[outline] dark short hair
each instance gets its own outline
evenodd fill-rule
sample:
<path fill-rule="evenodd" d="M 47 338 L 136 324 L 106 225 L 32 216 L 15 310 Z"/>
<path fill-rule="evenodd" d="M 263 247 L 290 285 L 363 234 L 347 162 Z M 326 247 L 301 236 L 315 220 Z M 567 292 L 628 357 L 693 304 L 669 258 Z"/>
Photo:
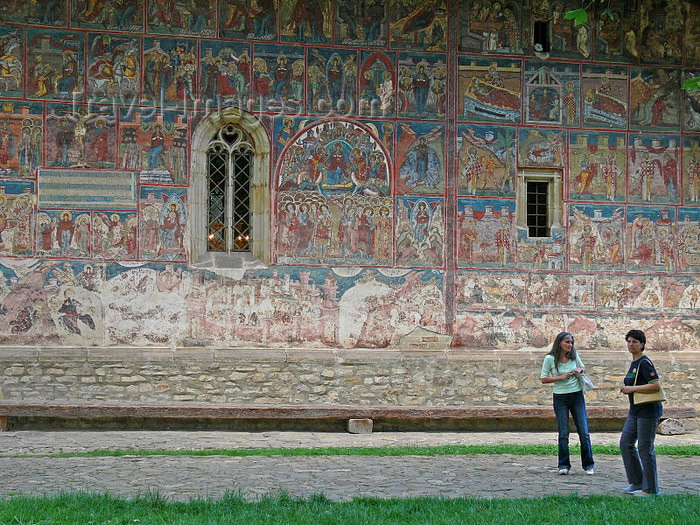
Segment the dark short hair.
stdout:
<path fill-rule="evenodd" d="M 634 329 L 633 330 L 629 330 L 625 336 L 625 340 L 627 341 L 630 337 L 635 339 L 637 340 L 644 345 L 646 344 L 646 337 L 643 331 Z"/>

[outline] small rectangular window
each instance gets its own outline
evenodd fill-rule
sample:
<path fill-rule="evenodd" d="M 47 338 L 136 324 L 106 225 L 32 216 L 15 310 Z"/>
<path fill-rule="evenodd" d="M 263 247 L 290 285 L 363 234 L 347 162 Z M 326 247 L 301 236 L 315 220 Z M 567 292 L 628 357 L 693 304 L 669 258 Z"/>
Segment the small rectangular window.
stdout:
<path fill-rule="evenodd" d="M 527 181 L 527 192 L 526 201 L 527 210 L 526 214 L 527 220 L 528 233 L 530 237 L 547 237 L 550 235 L 549 226 L 549 204 L 548 200 L 549 190 L 549 181 Z"/>
<path fill-rule="evenodd" d="M 533 40 L 535 51 L 542 53 L 548 53 L 550 50 L 549 27 L 549 22 L 543 21 L 535 21 L 533 31 Z"/>

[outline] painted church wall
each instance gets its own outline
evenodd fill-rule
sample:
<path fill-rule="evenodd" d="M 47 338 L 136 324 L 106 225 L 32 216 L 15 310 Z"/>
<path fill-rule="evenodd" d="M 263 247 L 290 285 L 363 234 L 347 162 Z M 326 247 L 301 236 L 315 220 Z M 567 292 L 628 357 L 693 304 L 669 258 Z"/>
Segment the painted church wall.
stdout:
<path fill-rule="evenodd" d="M 451 346 L 483 350 L 546 346 L 560 330 L 575 333 L 579 347 L 614 350 L 627 328 L 644 328 L 654 350 L 700 349 L 700 108 L 700 94 L 680 89 L 682 80 L 700 75 L 699 16 L 692 2 L 610 1 L 611 17 L 593 11 L 587 23 L 577 26 L 563 15 L 581 3 L 477 0 L 306 1 L 278 0 L 175 1 L 145 0 L 57 1 L 17 0 L 0 8 L 0 345 L 129 347 L 133 346 L 368 348 L 396 347 L 418 328 L 448 336 Z M 270 266 L 225 277 L 193 267 L 188 242 L 195 206 L 192 200 L 192 137 L 202 119 L 233 105 L 258 117 L 271 144 Z M 562 182 L 561 221 L 548 237 L 532 238 L 519 217 L 523 173 L 559 174 Z M 550 29 L 550 50 L 536 49 L 535 29 L 544 23 Z"/>

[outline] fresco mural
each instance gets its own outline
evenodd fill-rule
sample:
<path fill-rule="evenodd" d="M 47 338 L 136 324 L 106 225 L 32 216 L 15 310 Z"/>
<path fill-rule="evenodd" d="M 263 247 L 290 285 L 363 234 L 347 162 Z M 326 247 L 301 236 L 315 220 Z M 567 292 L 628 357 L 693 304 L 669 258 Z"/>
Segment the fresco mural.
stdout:
<path fill-rule="evenodd" d="M 304 89 L 304 55 L 302 50 L 296 48 L 266 45 L 258 45 L 255 49 L 255 56 L 252 66 L 252 79 L 254 90 L 254 104 L 256 108 L 265 111 L 291 113 L 299 113 L 303 109 Z"/>
<path fill-rule="evenodd" d="M 684 22 L 683 17 L 683 2 L 679 0 L 662 0 L 652 2 L 643 0 L 640 4 L 640 59 L 646 63 L 680 64 Z"/>
<path fill-rule="evenodd" d="M 147 29 L 149 33 L 156 33 L 205 36 L 215 36 L 215 16 L 216 10 L 215 5 L 207 0 L 147 0 L 146 11 Z"/>
<path fill-rule="evenodd" d="M 391 0 L 389 6 L 391 17 L 391 47 L 398 48 L 408 48 L 435 51 L 445 50 L 448 30 L 447 23 L 447 2 L 443 0 Z"/>
<path fill-rule="evenodd" d="M 523 54 L 523 32 L 522 23 L 526 18 L 522 17 L 525 7 L 522 2 L 512 1 L 484 0 L 460 0 L 459 5 L 460 21 L 459 50 L 466 52 L 473 52 L 519 54 Z"/>
<path fill-rule="evenodd" d="M 639 0 L 612 0 L 608 3 L 607 10 L 597 10 L 597 23 L 595 29 L 595 60 L 619 62 L 637 62 L 639 55 L 638 43 L 639 39 Z"/>
<path fill-rule="evenodd" d="M 458 211 L 457 222 L 459 226 L 458 237 L 458 263 L 460 267 L 501 268 L 510 268 L 514 267 L 516 256 L 515 202 L 506 200 L 478 199 L 460 199 L 458 201 Z"/>
<path fill-rule="evenodd" d="M 513 128 L 485 126 L 473 126 L 459 125 L 456 139 L 458 155 L 458 163 L 457 168 L 459 176 L 457 183 L 459 195 L 467 195 L 515 197 L 515 171 L 516 167 L 515 152 L 516 135 Z"/>
<path fill-rule="evenodd" d="M 89 37 L 88 52 L 87 94 L 93 101 L 102 100 L 117 99 L 124 105 L 136 104 L 139 93 L 140 79 L 140 58 L 141 52 L 140 39 L 131 37 L 123 37 L 107 34 L 94 34 Z"/>
<path fill-rule="evenodd" d="M 548 63 L 529 61 L 526 64 L 525 77 L 524 110 L 526 123 L 542 125 L 564 125 L 572 127 L 578 127 L 580 120 L 579 71 L 577 66 L 573 67 L 569 65 L 554 66 Z"/>
<path fill-rule="evenodd" d="M 277 0 L 223 0 L 218 9 L 219 15 L 219 37 L 224 38 L 268 41 L 277 40 Z"/>
<path fill-rule="evenodd" d="M 386 53 L 370 51 L 361 51 L 361 63 L 359 73 L 359 115 L 390 117 L 395 115 L 396 102 L 395 53 Z"/>
<path fill-rule="evenodd" d="M 109 106 L 85 105 L 49 104 L 46 109 L 46 133 L 55 139 L 46 142 L 45 147 L 48 166 L 66 168 L 100 168 L 113 169 L 116 164 L 116 118 L 113 114 L 113 108 Z"/>
<path fill-rule="evenodd" d="M 205 40 L 200 42 L 200 76 L 201 82 L 199 96 L 199 103 L 209 110 L 230 105 L 247 108 L 251 93 L 251 74 L 250 45 L 231 42 L 222 42 Z"/>
<path fill-rule="evenodd" d="M 355 114 L 357 110 L 357 76 L 358 72 L 357 57 L 357 52 L 339 49 L 332 49 L 310 48 L 308 58 L 307 87 L 307 107 L 309 112 L 317 114 L 347 116 Z"/>
<path fill-rule="evenodd" d="M 43 164 L 43 121 L 41 105 L 36 103 L 19 103 L 15 101 L 0 101 L 1 106 L 0 119 L 0 176 L 7 177 L 36 177 L 37 167 Z"/>
<path fill-rule="evenodd" d="M 581 88 L 583 99 L 583 119 L 585 127 L 627 129 L 628 102 L 627 88 L 629 80 L 629 70 L 625 67 L 597 66 L 584 66 L 582 71 Z"/>
<path fill-rule="evenodd" d="M 197 72 L 197 42 L 193 40 L 166 38 L 144 38 L 144 44 L 142 82 L 142 103 L 149 103 L 157 106 L 181 104 L 185 107 L 193 107 L 196 98 Z"/>
<path fill-rule="evenodd" d="M 569 139 L 569 158 L 570 174 L 569 189 L 571 199 L 580 200 L 594 200 L 625 201 L 625 196 L 626 151 L 625 142 L 625 135 L 620 133 L 602 133 L 570 132 Z"/>
<path fill-rule="evenodd" d="M 83 93 L 83 81 L 85 68 L 84 61 L 84 35 L 75 33 L 55 31 L 50 33 L 36 29 L 27 31 L 27 97 L 35 99 L 72 100 L 81 100 Z"/>
<path fill-rule="evenodd" d="M 291 139 L 287 139 L 277 170 L 277 219 L 276 246 L 279 262 L 335 262 L 346 265 L 352 261 L 382 265 L 391 263 L 393 251 L 393 202 L 390 196 L 390 162 L 378 139 L 369 128 L 350 120 L 323 120 L 301 130 Z M 279 137 L 295 124 L 284 117 Z"/>
<path fill-rule="evenodd" d="M 444 55 L 416 55 L 412 53 L 400 53 L 398 61 L 398 91 L 397 96 L 399 117 L 415 117 L 425 119 L 445 118 L 447 101 L 446 94 L 448 89 L 447 80 L 446 60 Z"/>
<path fill-rule="evenodd" d="M 0 9 L 0 21 L 10 23 L 27 24 L 54 27 L 67 27 L 68 23 L 68 0 L 36 0 L 34 1 L 20 1 L 6 2 Z"/>
<path fill-rule="evenodd" d="M 189 160 L 187 139 L 188 133 L 188 113 L 176 111 L 165 111 L 154 113 L 151 109 L 139 108 L 122 108 L 120 116 L 119 167 L 126 170 L 140 170 L 140 182 L 147 184 L 184 184 L 188 181 Z"/>
<path fill-rule="evenodd" d="M 387 17 L 387 3 L 382 0 L 367 0 L 363 2 L 355 2 L 351 0 L 337 0 L 335 10 L 335 43 L 339 45 L 352 45 L 366 47 L 386 47 L 388 30 Z"/>
<path fill-rule="evenodd" d="M 0 345 L 134 346 L 393 347 L 417 327 L 449 335 L 454 347 L 508 349 L 545 346 L 562 329 L 590 348 L 615 349 L 611 335 L 638 321 L 650 337 L 664 337 L 657 348 L 697 347 L 695 311 L 700 303 L 700 94 L 679 88 L 682 80 L 700 76 L 698 9 L 682 0 L 610 0 L 609 13 L 595 8 L 587 25 L 576 26 L 563 13 L 581 6 L 579 1 L 413 0 L 225 0 L 221 2 L 140 0 L 43 0 L 0 4 L 0 186 Z M 259 176 L 270 184 L 270 265 L 219 273 L 196 269 L 188 250 L 203 203 L 192 201 L 190 165 L 203 166 L 193 140 L 198 123 L 233 105 L 263 128 L 257 140 L 270 140 L 271 173 Z M 561 220 L 546 237 L 530 238 L 516 219 L 520 211 L 516 173 L 540 169 L 562 175 Z M 535 27 L 547 27 L 551 48 L 536 50 Z"/>
<path fill-rule="evenodd" d="M 630 135 L 628 171 L 628 199 L 633 202 L 657 202 L 679 203 L 680 199 L 678 182 L 680 161 L 679 140 L 678 136 L 650 135 Z"/>
<path fill-rule="evenodd" d="M 415 124 L 411 127 L 408 123 L 400 122 L 397 143 L 396 164 L 399 170 L 396 182 L 397 194 L 444 194 L 445 188 L 445 130 L 443 125 L 422 124 Z"/>
<path fill-rule="evenodd" d="M 460 57 L 458 69 L 458 103 L 460 120 L 520 123 L 521 119 L 522 108 L 521 95 L 522 86 L 521 81 L 521 73 L 522 67 L 520 61 L 493 60 L 479 59 L 472 57 Z"/>
<path fill-rule="evenodd" d="M 328 43 L 332 32 L 332 4 L 330 0 L 280 0 L 281 36 L 283 42 L 316 43 Z"/>
<path fill-rule="evenodd" d="M 0 27 L 0 96 L 5 97 L 22 97 L 24 90 L 25 69 L 24 60 L 24 41 L 22 29 L 11 27 Z"/>
<path fill-rule="evenodd" d="M 675 209 L 655 206 L 627 206 L 626 243 L 626 256 L 631 270 L 654 271 L 671 271 L 675 269 L 676 260 L 676 242 Z"/>
<path fill-rule="evenodd" d="M 537 129 L 532 128 L 530 129 L 520 129 L 519 146 L 519 164 L 523 166 L 540 167 L 556 167 L 563 168 L 565 160 L 565 133 L 558 130 L 541 128 Z"/>
<path fill-rule="evenodd" d="M 630 97 L 630 128 L 641 129 L 647 130 L 652 129 L 678 131 L 680 123 L 680 75 L 678 71 L 658 68 L 631 68 Z"/>
<path fill-rule="evenodd" d="M 71 27 L 96 30 L 143 32 L 143 2 L 136 0 L 72 0 L 71 7 Z"/>

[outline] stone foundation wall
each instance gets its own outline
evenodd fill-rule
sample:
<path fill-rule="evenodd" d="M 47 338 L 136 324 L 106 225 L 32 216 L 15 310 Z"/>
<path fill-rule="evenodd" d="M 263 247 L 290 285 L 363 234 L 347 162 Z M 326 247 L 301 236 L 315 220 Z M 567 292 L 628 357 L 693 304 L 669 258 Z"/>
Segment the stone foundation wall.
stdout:
<path fill-rule="evenodd" d="M 367 350 L 304 350 L 254 349 L 244 350 L 187 348 L 165 349 L 73 348 L 53 349 L 0 348 L 0 397 L 18 399 L 82 400 L 86 401 L 111 400 L 155 402 L 160 401 L 201 401 L 252 404 L 462 405 L 530 405 L 551 403 L 551 386 L 540 384 L 539 375 L 545 349 L 486 352 L 446 352 Z M 650 355 L 660 373 L 671 405 L 700 407 L 700 353 L 673 352 Z M 617 392 L 629 362 L 625 351 L 614 353 L 581 353 L 596 389 L 587 396 L 588 404 L 623 405 L 628 401 Z"/>

